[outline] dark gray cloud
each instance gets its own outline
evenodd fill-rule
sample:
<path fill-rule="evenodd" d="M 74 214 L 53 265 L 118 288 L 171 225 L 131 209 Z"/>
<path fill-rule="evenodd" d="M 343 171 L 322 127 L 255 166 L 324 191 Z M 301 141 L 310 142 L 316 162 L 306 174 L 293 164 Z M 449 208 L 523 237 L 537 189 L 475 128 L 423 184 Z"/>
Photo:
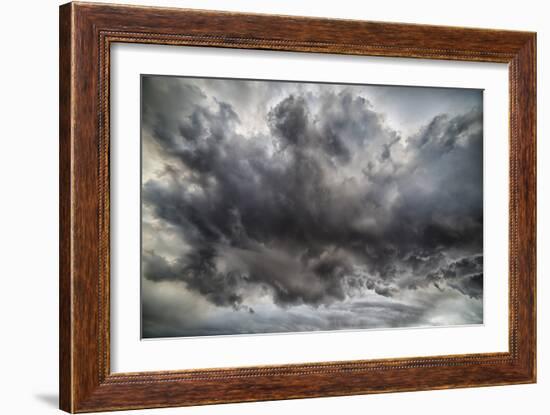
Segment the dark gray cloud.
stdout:
<path fill-rule="evenodd" d="M 433 324 L 428 317 L 444 299 L 453 299 L 465 307 L 481 301 L 483 292 L 483 146 L 481 92 L 476 90 L 477 102 L 453 114 L 437 113 L 406 138 L 388 122 L 387 114 L 376 111 L 366 87 L 223 80 L 200 80 L 143 76 L 142 109 L 144 152 L 144 176 L 142 195 L 144 210 L 143 276 L 148 287 L 168 283 L 205 302 L 204 311 L 189 312 L 188 318 L 168 316 L 164 306 L 143 294 L 144 337 L 409 326 Z M 238 93 L 240 84 L 249 96 L 257 88 L 260 95 L 273 97 L 257 108 L 247 107 Z M 475 313 L 464 313 L 452 322 L 477 323 L 482 319 L 478 305 Z M 206 311 L 227 310 L 224 319 L 205 318 Z M 179 241 L 168 249 L 161 241 L 163 232 Z M 217 89 L 225 91 L 225 100 L 216 95 Z"/>

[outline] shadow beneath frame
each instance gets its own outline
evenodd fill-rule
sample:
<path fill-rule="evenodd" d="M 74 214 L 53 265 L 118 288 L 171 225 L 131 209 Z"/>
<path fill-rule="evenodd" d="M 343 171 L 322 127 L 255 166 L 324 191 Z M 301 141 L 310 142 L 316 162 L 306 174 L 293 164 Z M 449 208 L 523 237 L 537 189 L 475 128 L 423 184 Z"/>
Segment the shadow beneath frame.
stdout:
<path fill-rule="evenodd" d="M 59 407 L 59 398 L 58 394 L 54 393 L 38 393 L 34 395 L 37 399 L 45 404 L 50 407 L 57 408 Z"/>

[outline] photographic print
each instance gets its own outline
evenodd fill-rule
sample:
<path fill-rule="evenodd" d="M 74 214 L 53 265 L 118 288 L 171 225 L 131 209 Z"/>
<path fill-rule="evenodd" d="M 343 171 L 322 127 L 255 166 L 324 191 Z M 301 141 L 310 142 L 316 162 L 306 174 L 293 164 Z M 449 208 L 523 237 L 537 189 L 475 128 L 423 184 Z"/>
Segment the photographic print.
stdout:
<path fill-rule="evenodd" d="M 472 325 L 483 323 L 483 91 L 478 89 L 348 84 L 141 75 L 141 247 L 141 337 L 151 338 Z"/>

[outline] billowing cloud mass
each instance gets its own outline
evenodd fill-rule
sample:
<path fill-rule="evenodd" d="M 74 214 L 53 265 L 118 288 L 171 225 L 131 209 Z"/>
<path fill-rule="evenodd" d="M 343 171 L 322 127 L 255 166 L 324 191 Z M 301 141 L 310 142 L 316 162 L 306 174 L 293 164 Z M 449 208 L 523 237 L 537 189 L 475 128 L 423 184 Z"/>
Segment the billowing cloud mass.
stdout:
<path fill-rule="evenodd" d="M 142 325 L 142 337 L 157 337 L 476 324 L 483 321 L 483 140 L 482 95 L 481 90 L 329 84 L 142 76 Z"/>

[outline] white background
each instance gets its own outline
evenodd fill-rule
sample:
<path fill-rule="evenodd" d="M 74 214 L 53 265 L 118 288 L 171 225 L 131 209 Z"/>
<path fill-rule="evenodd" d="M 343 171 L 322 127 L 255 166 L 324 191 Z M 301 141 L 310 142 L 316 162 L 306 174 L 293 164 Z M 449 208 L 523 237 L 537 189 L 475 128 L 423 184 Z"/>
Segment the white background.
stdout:
<path fill-rule="evenodd" d="M 12 414 L 44 414 L 57 412 L 57 360 L 58 184 L 58 128 L 57 1 L 43 0 L 21 2 L 10 2 L 3 5 L 1 82 L 0 99 L 1 134 L 0 169 L 3 189 L 0 207 L 0 249 L 2 285 L 0 303 L 2 334 L 0 345 L 1 391 L 0 412 Z M 164 414 L 228 414 L 331 413 L 344 411 L 349 414 L 383 413 L 461 414 L 465 412 L 510 414 L 525 413 L 542 414 L 548 412 L 550 383 L 550 365 L 548 331 L 541 328 L 548 325 L 550 309 L 543 299 L 550 286 L 544 276 L 550 269 L 547 252 L 550 248 L 547 211 L 550 211 L 550 191 L 543 185 L 550 177 L 550 145 L 547 140 L 550 123 L 542 115 L 547 114 L 550 95 L 543 70 L 549 63 L 550 13 L 545 8 L 545 2 L 525 0 L 520 4 L 511 1 L 485 2 L 466 0 L 445 6 L 439 1 L 414 1 L 358 2 L 354 0 L 324 1 L 275 0 L 249 1 L 244 0 L 146 1 L 133 0 L 134 3 L 302 15 L 530 30 L 538 31 L 538 138 L 538 172 L 539 194 L 538 217 L 539 383 L 530 385 L 316 399 L 159 410 L 141 412 Z"/>
<path fill-rule="evenodd" d="M 507 282 L 508 226 L 508 71 L 506 65 L 474 62 L 462 62 L 317 55 L 298 53 L 221 49 L 119 44 L 111 48 L 111 227 L 112 231 L 111 246 L 111 369 L 115 372 L 123 372 L 312 362 L 508 351 L 508 286 Z M 284 79 L 354 83 L 463 87 L 483 89 L 484 146 L 484 206 L 486 214 L 484 218 L 484 290 L 483 325 L 394 330 L 354 330 L 331 332 L 257 335 L 220 336 L 140 341 L 140 175 L 140 73 L 155 74 L 270 79 Z"/>

